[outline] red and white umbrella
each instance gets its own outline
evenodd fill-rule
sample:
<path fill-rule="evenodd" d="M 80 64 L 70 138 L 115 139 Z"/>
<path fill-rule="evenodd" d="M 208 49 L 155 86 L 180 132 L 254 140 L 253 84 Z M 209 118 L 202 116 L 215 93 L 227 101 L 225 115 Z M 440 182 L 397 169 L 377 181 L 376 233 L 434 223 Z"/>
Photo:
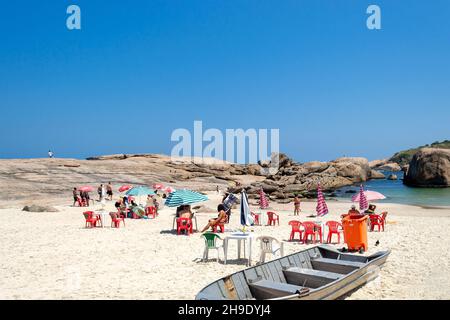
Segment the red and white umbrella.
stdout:
<path fill-rule="evenodd" d="M 131 185 L 124 185 L 119 188 L 119 192 L 124 192 L 129 190 L 133 188 L 132 187 Z"/>
<path fill-rule="evenodd" d="M 260 207 L 261 209 L 265 209 L 269 207 L 269 202 L 263 190 L 263 188 L 260 189 L 260 195 L 259 193 L 260 197 Z"/>
<path fill-rule="evenodd" d="M 173 188 L 169 186 L 167 187 L 166 187 L 162 190 L 166 193 L 170 193 L 169 194 L 174 192 L 177 191 Z"/>
<path fill-rule="evenodd" d="M 153 187 L 154 190 L 161 190 L 165 188 L 166 187 L 162 184 L 154 184 Z"/>
<path fill-rule="evenodd" d="M 380 193 L 379 192 L 366 190 L 365 192 L 364 190 L 364 194 L 368 202 L 369 201 L 382 200 L 387 198 L 382 194 Z M 360 192 L 352 197 L 352 202 L 359 202 L 360 200 Z"/>
<path fill-rule="evenodd" d="M 323 194 L 321 188 L 320 184 L 318 184 L 317 195 L 317 204 L 316 208 L 317 216 L 323 216 L 329 213 L 328 208 Z"/>
<path fill-rule="evenodd" d="M 364 192 L 364 189 L 362 185 L 360 186 L 359 199 L 359 207 L 362 212 L 368 208 L 368 201 Z"/>
<path fill-rule="evenodd" d="M 86 192 L 91 192 L 95 189 L 91 186 L 82 186 L 78 188 L 79 191 Z"/>

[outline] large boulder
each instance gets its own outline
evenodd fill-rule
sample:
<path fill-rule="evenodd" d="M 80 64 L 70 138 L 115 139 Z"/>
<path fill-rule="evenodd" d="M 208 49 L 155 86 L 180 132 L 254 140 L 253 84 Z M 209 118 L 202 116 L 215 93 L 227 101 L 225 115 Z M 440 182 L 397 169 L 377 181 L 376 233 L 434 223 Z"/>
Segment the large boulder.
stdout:
<path fill-rule="evenodd" d="M 368 160 L 365 158 L 354 157 L 356 158 L 343 157 L 345 158 L 340 158 L 333 161 L 330 163 L 337 169 L 337 175 L 351 180 L 354 182 L 360 182 L 367 181 L 370 177 L 371 170 L 369 164 Z"/>
<path fill-rule="evenodd" d="M 380 160 L 374 160 L 369 162 L 369 164 L 370 168 L 375 169 L 379 168 L 379 167 L 384 165 L 388 163 L 388 160 L 387 159 L 384 159 Z"/>
<path fill-rule="evenodd" d="M 375 170 L 371 170 L 370 178 L 373 179 L 384 179 L 386 178 L 384 174 L 382 172 Z"/>
<path fill-rule="evenodd" d="M 404 179 L 404 183 L 411 186 L 422 187 L 450 187 L 450 150 L 446 149 L 424 148 L 415 154 L 411 160 L 407 174 Z"/>
<path fill-rule="evenodd" d="M 389 171 L 397 172 L 402 170 L 399 164 L 393 162 L 391 163 L 387 163 L 381 166 L 377 167 L 378 170 Z"/>

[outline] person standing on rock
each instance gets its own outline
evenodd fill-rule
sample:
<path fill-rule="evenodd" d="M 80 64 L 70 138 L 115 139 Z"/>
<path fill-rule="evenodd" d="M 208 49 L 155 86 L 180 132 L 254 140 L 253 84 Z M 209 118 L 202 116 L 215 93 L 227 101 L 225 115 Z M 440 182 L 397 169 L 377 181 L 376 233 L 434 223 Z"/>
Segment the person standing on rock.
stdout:
<path fill-rule="evenodd" d="M 301 201 L 299 197 L 297 196 L 299 195 L 295 195 L 294 202 L 294 215 L 299 215 L 301 210 L 300 207 Z"/>

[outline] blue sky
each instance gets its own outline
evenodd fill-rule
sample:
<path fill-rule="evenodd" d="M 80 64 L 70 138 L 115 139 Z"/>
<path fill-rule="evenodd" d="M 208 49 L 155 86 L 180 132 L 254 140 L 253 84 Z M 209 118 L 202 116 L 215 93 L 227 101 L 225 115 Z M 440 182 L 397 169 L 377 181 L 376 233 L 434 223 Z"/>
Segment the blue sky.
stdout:
<path fill-rule="evenodd" d="M 193 128 L 193 120 L 203 120 L 205 128 L 280 128 L 281 150 L 300 161 L 333 159 L 342 155 L 366 157 L 372 159 L 386 157 L 401 149 L 450 138 L 449 90 L 450 86 L 450 2 L 443 0 L 426 1 L 302 0 L 211 0 L 170 1 L 137 0 L 131 1 L 63 0 L 57 1 L 3 1 L 0 5 L 0 107 L 3 121 L 0 130 L 0 158 L 44 157 L 50 147 L 59 157 L 79 157 L 115 153 L 169 153 L 174 145 L 169 138 L 175 128 Z M 82 31 L 69 31 L 66 27 L 66 7 L 71 4 L 79 5 L 82 12 Z M 378 4 L 382 11 L 382 30 L 370 31 L 366 26 L 368 4 Z"/>

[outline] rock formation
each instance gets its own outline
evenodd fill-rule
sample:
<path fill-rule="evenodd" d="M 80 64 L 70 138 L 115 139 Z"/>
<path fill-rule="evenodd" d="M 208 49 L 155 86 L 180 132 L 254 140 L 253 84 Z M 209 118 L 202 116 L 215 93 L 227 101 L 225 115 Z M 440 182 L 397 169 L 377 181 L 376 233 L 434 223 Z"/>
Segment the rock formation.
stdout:
<path fill-rule="evenodd" d="M 411 161 L 406 175 L 404 179 L 406 185 L 418 187 L 450 187 L 450 150 L 446 149 L 428 148 L 422 149 L 414 155 Z"/>

